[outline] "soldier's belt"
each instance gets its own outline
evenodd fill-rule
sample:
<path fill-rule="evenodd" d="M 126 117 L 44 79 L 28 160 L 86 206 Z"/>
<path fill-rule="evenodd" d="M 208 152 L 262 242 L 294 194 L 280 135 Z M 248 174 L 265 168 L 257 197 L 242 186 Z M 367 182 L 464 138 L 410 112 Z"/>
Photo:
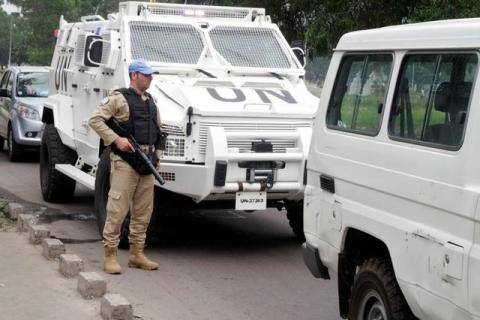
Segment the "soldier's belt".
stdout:
<path fill-rule="evenodd" d="M 148 154 L 155 151 L 155 147 L 154 145 L 148 146 L 150 145 L 140 145 L 140 149 L 146 154 Z"/>

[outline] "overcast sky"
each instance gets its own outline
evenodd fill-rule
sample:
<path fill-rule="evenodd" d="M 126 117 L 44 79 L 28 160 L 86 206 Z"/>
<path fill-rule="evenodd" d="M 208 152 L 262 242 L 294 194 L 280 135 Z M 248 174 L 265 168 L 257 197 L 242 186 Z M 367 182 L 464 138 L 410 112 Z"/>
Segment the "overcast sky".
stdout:
<path fill-rule="evenodd" d="M 12 12 L 18 12 L 20 11 L 19 8 L 9 3 L 5 0 L 0 0 L 2 2 L 3 2 L 2 6 L 1 6 L 4 11 L 10 14 Z"/>

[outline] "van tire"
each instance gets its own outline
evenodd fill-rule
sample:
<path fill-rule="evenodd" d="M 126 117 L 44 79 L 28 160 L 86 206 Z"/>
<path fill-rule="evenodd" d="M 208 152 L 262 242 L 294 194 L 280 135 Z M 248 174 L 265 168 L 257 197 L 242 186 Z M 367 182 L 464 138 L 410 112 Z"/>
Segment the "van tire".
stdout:
<path fill-rule="evenodd" d="M 289 221 L 289 224 L 293 232 L 298 239 L 303 242 L 305 239 L 304 231 L 303 226 L 303 203 L 288 207 L 287 208 L 287 217 Z"/>
<path fill-rule="evenodd" d="M 391 264 L 382 258 L 369 258 L 360 267 L 355 277 L 351 297 L 348 319 L 353 320 L 383 319 L 388 320 L 395 320 L 414 319 L 412 314 L 397 282 Z"/>
<path fill-rule="evenodd" d="M 22 146 L 15 142 L 13 131 L 10 125 L 9 126 L 9 127 L 7 135 L 7 147 L 9 160 L 12 162 L 15 162 L 20 161 L 23 155 L 23 150 Z"/>
<path fill-rule="evenodd" d="M 75 151 L 64 145 L 61 140 L 56 128 L 51 124 L 46 124 L 42 137 L 40 149 L 40 180 L 42 195 L 44 200 L 50 202 L 67 202 L 72 199 L 75 189 L 76 181 L 68 177 L 55 169 L 55 164 L 69 164 L 74 165 L 77 159 L 77 155 Z"/>
<path fill-rule="evenodd" d="M 100 236 L 103 236 L 103 231 L 107 215 L 106 209 L 108 200 L 108 193 L 110 189 L 110 171 L 111 167 L 110 156 L 110 148 L 105 148 L 100 158 L 96 172 L 95 186 L 94 203 L 95 213 L 97 220 L 97 225 L 99 230 Z M 129 233 L 129 228 L 130 214 L 128 214 L 123 223 L 120 234 L 120 241 L 119 248 L 126 249 L 129 247 L 128 237 Z"/>

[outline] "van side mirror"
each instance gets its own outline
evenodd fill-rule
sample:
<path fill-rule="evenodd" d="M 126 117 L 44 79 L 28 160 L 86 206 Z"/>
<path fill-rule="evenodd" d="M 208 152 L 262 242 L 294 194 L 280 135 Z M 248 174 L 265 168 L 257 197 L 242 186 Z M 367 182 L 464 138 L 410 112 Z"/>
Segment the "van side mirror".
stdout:
<path fill-rule="evenodd" d="M 102 59 L 103 45 L 104 40 L 100 36 L 96 35 L 90 35 L 86 37 L 86 39 L 83 65 L 90 67 L 96 67 L 100 66 L 101 60 Z"/>
<path fill-rule="evenodd" d="M 10 97 L 11 95 L 8 89 L 4 88 L 5 89 L 0 89 L 0 97 Z"/>
<path fill-rule="evenodd" d="M 297 59 L 304 68 L 306 65 L 306 60 L 305 45 L 303 41 L 301 40 L 294 40 L 296 41 L 292 41 L 291 46 L 292 50 L 294 53 Z"/>

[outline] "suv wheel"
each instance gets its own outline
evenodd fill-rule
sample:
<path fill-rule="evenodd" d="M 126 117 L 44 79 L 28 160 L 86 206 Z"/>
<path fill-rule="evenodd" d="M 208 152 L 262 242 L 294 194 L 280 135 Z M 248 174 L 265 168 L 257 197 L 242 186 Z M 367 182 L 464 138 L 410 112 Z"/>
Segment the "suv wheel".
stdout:
<path fill-rule="evenodd" d="M 356 275 L 353 286 L 348 319 L 353 320 L 387 320 L 414 319 L 397 282 L 391 265 L 381 258 L 370 258 L 361 265 Z"/>
<path fill-rule="evenodd" d="M 75 189 L 76 181 L 68 177 L 55 169 L 55 164 L 69 164 L 74 165 L 77 159 L 77 155 L 76 152 L 64 145 L 61 140 L 56 128 L 51 124 L 47 124 L 45 127 L 42 138 L 40 150 L 40 179 L 42 194 L 45 201 L 52 202 L 67 202 L 73 197 Z"/>
<path fill-rule="evenodd" d="M 97 223 L 100 235 L 102 236 L 107 214 L 106 210 L 108 199 L 108 195 L 110 188 L 110 170 L 111 166 L 110 157 L 110 148 L 106 148 L 101 155 L 96 171 L 95 188 L 94 200 L 95 214 L 97 219 Z M 129 213 L 122 224 L 120 236 L 120 241 L 119 248 L 128 248 L 129 222 L 130 220 Z"/>
<path fill-rule="evenodd" d="M 19 144 L 15 142 L 15 140 L 12 128 L 8 128 L 7 144 L 8 156 L 10 161 L 15 162 L 20 160 L 23 154 L 23 152 L 22 148 Z M 3 148 L 3 142 L 2 144 L 2 150 Z"/>
<path fill-rule="evenodd" d="M 303 203 L 301 202 L 289 207 L 287 207 L 287 219 L 288 217 L 290 227 L 291 227 L 293 232 L 299 240 L 304 241 L 305 241 L 305 238 L 303 226 Z"/>

